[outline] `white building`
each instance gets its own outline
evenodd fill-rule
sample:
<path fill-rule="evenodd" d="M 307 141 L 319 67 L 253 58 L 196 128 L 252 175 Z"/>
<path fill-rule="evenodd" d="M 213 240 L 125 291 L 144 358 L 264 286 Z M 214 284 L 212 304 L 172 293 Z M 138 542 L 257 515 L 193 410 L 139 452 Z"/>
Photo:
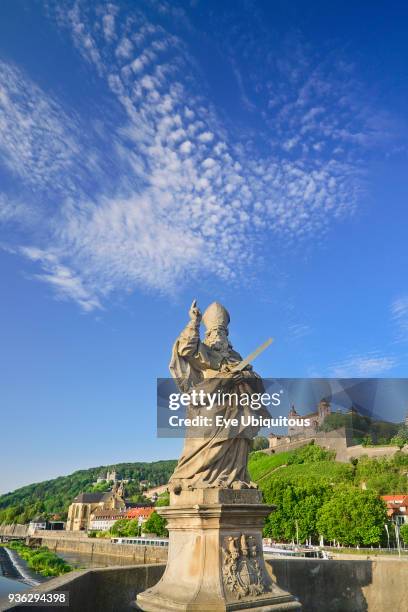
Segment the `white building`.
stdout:
<path fill-rule="evenodd" d="M 126 518 L 126 512 L 118 510 L 111 510 L 101 509 L 97 508 L 91 515 L 89 525 L 89 529 L 93 531 L 106 531 L 110 529 L 114 524 L 117 520 L 121 519 Z"/>
<path fill-rule="evenodd" d="M 45 519 L 38 517 L 31 519 L 28 529 L 28 534 L 31 535 L 37 530 L 46 530 L 47 528 L 47 522 Z"/>

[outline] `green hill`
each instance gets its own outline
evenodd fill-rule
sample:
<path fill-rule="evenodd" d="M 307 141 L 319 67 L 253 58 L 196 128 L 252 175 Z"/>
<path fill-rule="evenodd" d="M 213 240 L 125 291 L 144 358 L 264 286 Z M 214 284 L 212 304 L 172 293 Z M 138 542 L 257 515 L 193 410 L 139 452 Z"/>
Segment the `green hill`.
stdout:
<path fill-rule="evenodd" d="M 408 491 L 408 457 L 407 453 L 397 452 L 390 457 L 371 458 L 364 456 L 348 464 L 336 462 L 333 453 L 313 444 L 309 444 L 295 450 L 269 455 L 262 452 L 251 453 L 248 467 L 252 480 L 256 481 L 264 492 L 271 481 L 277 480 L 298 485 L 310 482 L 335 485 L 342 483 L 348 483 L 354 486 L 372 491 L 379 495 Z"/>
<path fill-rule="evenodd" d="M 166 484 L 176 465 L 176 460 L 165 460 L 149 463 L 124 463 L 108 466 L 101 466 L 77 471 L 70 475 L 60 477 L 50 480 L 25 486 L 14 491 L 0 496 L 0 523 L 26 523 L 36 515 L 40 514 L 48 517 L 54 514 L 66 515 L 69 505 L 74 497 L 80 493 L 95 490 L 93 483 L 109 469 L 115 468 L 119 478 L 133 480 L 125 488 L 126 495 L 130 496 L 138 493 L 140 489 L 139 483 L 144 480 L 149 482 L 151 486 Z M 98 485 L 97 489 L 109 488 L 107 484 Z"/>
<path fill-rule="evenodd" d="M 257 452 L 251 454 L 248 467 L 252 479 L 256 481 L 263 493 L 265 502 L 276 506 L 276 511 L 269 515 L 265 525 L 264 534 L 277 540 L 289 541 L 298 538 L 302 543 L 310 538 L 316 543 L 322 534 L 326 540 L 336 540 L 346 545 L 378 545 L 386 537 L 384 525 L 387 521 L 384 503 L 379 499 L 379 495 L 408 492 L 408 455 L 397 451 L 393 456 L 375 459 L 365 456 L 347 464 L 336 462 L 333 453 L 313 444 L 309 444 L 293 451 L 273 455 Z"/>
<path fill-rule="evenodd" d="M 256 481 L 263 493 L 265 502 L 276 506 L 276 511 L 269 515 L 265 525 L 265 534 L 279 540 L 289 541 L 298 537 L 301 542 L 310 538 L 317 543 L 321 534 L 327 539 L 335 539 L 345 544 L 376 545 L 385 538 L 384 524 L 387 520 L 384 503 L 378 497 L 383 494 L 408 492 L 408 455 L 398 451 L 391 457 L 377 458 L 361 457 L 347 464 L 335 461 L 334 453 L 313 444 L 309 444 L 293 451 L 270 455 L 260 451 L 251 453 L 248 466 L 252 481 Z M 0 522 L 27 522 L 34 516 L 40 514 L 48 517 L 57 514 L 64 516 L 73 498 L 81 492 L 109 489 L 109 483 L 93 484 L 97 478 L 107 471 L 107 466 L 99 466 L 47 481 L 23 487 L 0 497 Z M 136 496 L 141 492 L 140 481 L 148 481 L 153 486 L 166 484 L 177 462 L 173 460 L 150 463 L 125 463 L 113 465 L 121 479 L 132 479 L 125 489 L 126 497 Z"/>

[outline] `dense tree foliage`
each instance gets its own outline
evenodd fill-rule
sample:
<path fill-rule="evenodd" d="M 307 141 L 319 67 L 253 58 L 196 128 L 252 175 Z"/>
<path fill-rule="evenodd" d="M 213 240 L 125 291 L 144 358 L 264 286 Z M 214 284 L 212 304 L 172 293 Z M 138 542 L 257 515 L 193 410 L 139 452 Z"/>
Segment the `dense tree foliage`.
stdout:
<path fill-rule="evenodd" d="M 277 505 L 276 511 L 270 514 L 265 524 L 264 535 L 280 541 L 297 541 L 304 542 L 308 539 L 318 540 L 318 534 L 316 526 L 316 514 L 330 494 L 330 486 L 318 483 L 299 485 L 288 483 L 278 477 L 270 482 L 265 495 L 266 502 Z"/>
<path fill-rule="evenodd" d="M 408 444 L 408 426 L 405 425 L 400 428 L 395 436 L 391 439 L 391 443 L 397 446 L 401 449 L 407 444 Z"/>
<path fill-rule="evenodd" d="M 395 423 L 379 420 L 375 420 L 367 416 L 358 414 L 355 410 L 348 413 L 338 413 L 334 412 L 328 415 L 320 427 L 320 430 L 327 432 L 344 427 L 352 430 L 355 443 L 376 444 L 389 444 L 391 440 L 396 434 L 400 425 Z"/>
<path fill-rule="evenodd" d="M 132 537 L 140 535 L 140 527 L 137 519 L 118 519 L 114 524 L 109 531 L 112 536 L 125 537 Z"/>
<path fill-rule="evenodd" d="M 143 525 L 143 532 L 147 534 L 155 534 L 160 537 L 168 537 L 168 532 L 166 528 L 166 520 L 157 514 L 157 512 L 153 512 L 147 520 Z"/>
<path fill-rule="evenodd" d="M 406 473 L 408 469 L 408 455 L 401 452 L 397 452 L 391 457 L 383 457 L 375 459 L 361 456 L 354 467 L 354 483 L 358 486 L 364 485 L 367 489 L 372 491 L 379 495 L 391 494 L 397 492 L 405 491 L 407 488 L 407 482 Z"/>
<path fill-rule="evenodd" d="M 165 492 L 159 496 L 155 504 L 155 506 L 159 506 L 157 507 L 164 506 L 169 506 L 170 504 L 170 496 L 168 492 L 167 491 Z"/>
<path fill-rule="evenodd" d="M 408 466 L 408 455 L 397 451 L 393 456 L 374 459 L 364 456 L 347 464 L 334 461 L 331 452 L 312 444 L 290 452 L 270 455 L 261 452 L 251 453 L 249 467 L 252 479 L 256 480 L 263 492 L 265 501 L 277 508 L 268 518 L 265 524 L 264 535 L 279 540 L 304 542 L 310 538 L 317 543 L 321 534 L 326 540 L 335 539 L 344 545 L 353 544 L 368 545 L 381 543 L 385 537 L 384 525 L 387 521 L 384 504 L 378 497 L 382 494 L 405 491 L 407 486 L 406 474 Z"/>
<path fill-rule="evenodd" d="M 406 546 L 408 546 L 408 522 L 400 527 L 400 536 Z"/>
<path fill-rule="evenodd" d="M 378 545 L 384 539 L 384 526 L 387 521 L 386 505 L 375 493 L 358 489 L 347 485 L 340 485 L 331 491 L 330 495 L 318 510 L 316 524 L 317 532 L 324 536 L 325 540 L 335 540 L 343 545 L 360 546 Z"/>
<path fill-rule="evenodd" d="M 269 443 L 267 438 L 263 436 L 257 436 L 253 439 L 252 446 L 253 450 L 256 451 L 269 448 Z"/>
<path fill-rule="evenodd" d="M 333 461 L 335 458 L 335 452 L 323 448 L 311 442 L 311 443 L 304 446 L 298 449 L 290 454 L 287 460 L 287 465 L 295 464 L 299 464 L 314 463 L 324 461 Z"/>
<path fill-rule="evenodd" d="M 37 515 L 48 517 L 58 514 L 65 518 L 69 505 L 75 496 L 82 492 L 102 491 L 109 490 L 110 484 L 105 482 L 93 485 L 97 478 L 107 472 L 108 466 L 101 466 L 78 471 L 70 475 L 26 486 L 4 495 L 0 496 L 0 523 L 25 523 Z M 146 481 L 152 486 L 158 486 L 167 483 L 177 463 L 173 460 L 148 463 L 123 463 L 112 466 L 123 479 L 132 479 L 125 489 L 125 494 L 131 498 L 133 495 L 141 493 L 140 481 Z"/>

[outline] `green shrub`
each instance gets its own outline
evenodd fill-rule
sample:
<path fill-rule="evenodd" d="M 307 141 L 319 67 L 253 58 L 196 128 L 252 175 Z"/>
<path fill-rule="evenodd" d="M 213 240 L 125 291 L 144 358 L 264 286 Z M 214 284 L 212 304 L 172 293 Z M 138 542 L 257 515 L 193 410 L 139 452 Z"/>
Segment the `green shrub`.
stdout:
<path fill-rule="evenodd" d="M 72 567 L 46 547 L 32 548 L 19 541 L 14 541 L 7 544 L 7 547 L 14 550 L 26 561 L 29 568 L 38 573 L 44 576 L 57 576 L 72 571 Z"/>
<path fill-rule="evenodd" d="M 400 527 L 400 535 L 405 545 L 408 545 L 408 522 Z"/>

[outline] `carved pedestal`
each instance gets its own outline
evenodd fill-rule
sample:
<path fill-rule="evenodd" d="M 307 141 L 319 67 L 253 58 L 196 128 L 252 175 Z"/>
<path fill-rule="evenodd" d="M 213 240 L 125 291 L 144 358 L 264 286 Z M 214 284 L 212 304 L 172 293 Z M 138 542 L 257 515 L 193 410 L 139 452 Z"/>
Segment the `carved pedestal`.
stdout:
<path fill-rule="evenodd" d="M 183 492 L 177 496 L 172 494 L 170 507 L 159 508 L 159 513 L 168 521 L 169 537 L 169 554 L 166 570 L 158 584 L 137 596 L 137 606 L 147 612 L 182 611 L 197 611 L 206 612 L 242 610 L 258 612 L 278 612 L 290 610 L 301 610 L 300 604 L 288 593 L 277 587 L 270 577 L 265 566 L 262 549 L 262 530 L 263 520 L 273 509 L 261 503 L 261 493 L 255 490 L 203 489 Z"/>

